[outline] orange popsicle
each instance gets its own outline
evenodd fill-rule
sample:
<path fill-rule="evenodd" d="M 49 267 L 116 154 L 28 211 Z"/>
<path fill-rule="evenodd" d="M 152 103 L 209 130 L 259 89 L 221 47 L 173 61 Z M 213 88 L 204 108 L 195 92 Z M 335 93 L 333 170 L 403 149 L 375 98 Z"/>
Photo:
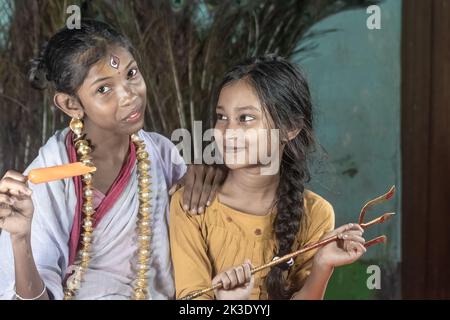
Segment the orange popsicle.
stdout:
<path fill-rule="evenodd" d="M 72 177 L 82 175 L 96 171 L 96 168 L 84 165 L 82 162 L 76 162 L 57 166 L 43 168 L 33 169 L 29 171 L 28 178 L 29 181 L 35 184 L 48 182 L 63 179 Z"/>

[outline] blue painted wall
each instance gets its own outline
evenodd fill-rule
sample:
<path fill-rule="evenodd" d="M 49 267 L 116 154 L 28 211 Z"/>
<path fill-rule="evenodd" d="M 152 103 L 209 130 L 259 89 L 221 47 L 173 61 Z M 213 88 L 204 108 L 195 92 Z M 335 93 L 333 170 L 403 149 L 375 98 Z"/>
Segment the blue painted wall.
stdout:
<path fill-rule="evenodd" d="M 4 46 L 5 44 L 5 38 L 4 32 L 9 29 L 8 28 L 10 23 L 10 19 L 12 12 L 14 9 L 14 3 L 11 2 L 11 3 L 4 0 L 0 0 L 0 47 Z"/>
<path fill-rule="evenodd" d="M 313 56 L 295 56 L 293 60 L 301 65 L 309 79 L 316 108 L 316 128 L 319 141 L 327 153 L 316 155 L 312 172 L 311 189 L 322 195 L 334 205 L 337 226 L 350 222 L 356 222 L 360 209 L 364 202 L 377 195 L 384 193 L 394 183 L 397 187 L 397 196 L 387 205 L 378 207 L 369 214 L 369 218 L 386 211 L 395 211 L 398 215 L 386 224 L 365 233 L 367 240 L 383 233 L 389 237 L 388 243 L 370 249 L 361 263 L 336 270 L 327 294 L 327 298 L 387 298 L 398 297 L 400 285 L 398 270 L 401 254 L 400 228 L 401 224 L 400 191 L 401 172 L 400 135 L 400 54 L 401 32 L 401 0 L 385 0 L 381 5 L 381 30 L 369 30 L 366 25 L 366 21 L 369 16 L 365 10 L 357 10 L 340 13 L 325 20 L 315 26 L 314 30 L 338 28 L 338 31 L 326 34 L 314 40 L 318 45 Z M 366 270 L 368 264 L 380 265 L 382 284 L 381 290 L 368 290 L 366 286 L 367 275 Z"/>

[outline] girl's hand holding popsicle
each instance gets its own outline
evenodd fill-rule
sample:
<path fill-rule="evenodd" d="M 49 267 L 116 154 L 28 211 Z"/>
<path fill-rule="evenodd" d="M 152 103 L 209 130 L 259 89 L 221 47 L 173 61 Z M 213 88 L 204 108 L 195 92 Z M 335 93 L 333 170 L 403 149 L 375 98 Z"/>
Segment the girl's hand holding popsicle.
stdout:
<path fill-rule="evenodd" d="M 31 230 L 31 225 L 34 208 L 31 198 L 32 190 L 27 186 L 27 181 L 34 183 L 43 183 L 71 177 L 81 175 L 95 171 L 95 167 L 88 167 L 79 162 L 59 166 L 30 170 L 28 177 L 18 172 L 11 170 L 6 173 L 0 181 L 0 229 L 7 231 L 10 235 L 12 240 L 19 239 L 26 239 L 30 236 Z"/>
<path fill-rule="evenodd" d="M 3 177 L 0 181 L 0 228 L 10 233 L 11 240 L 18 239 L 26 239 L 30 236 L 31 230 L 31 225 L 34 208 L 31 198 L 32 190 L 26 185 L 27 177 L 18 172 L 10 170 Z"/>

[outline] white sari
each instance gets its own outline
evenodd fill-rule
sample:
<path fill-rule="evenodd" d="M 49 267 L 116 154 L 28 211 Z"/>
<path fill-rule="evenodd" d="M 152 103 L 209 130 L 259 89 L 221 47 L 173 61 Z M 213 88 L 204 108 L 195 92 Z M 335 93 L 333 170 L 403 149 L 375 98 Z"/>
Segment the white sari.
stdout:
<path fill-rule="evenodd" d="M 134 166 L 129 182 L 120 196 L 94 230 L 90 264 L 80 288 L 77 293 L 77 299 L 129 299 L 132 293 L 132 283 L 136 275 L 135 269 L 136 261 L 135 253 L 137 248 L 136 224 L 139 200 L 138 199 L 136 166 Z M 31 240 L 33 255 L 38 271 L 48 289 L 56 299 L 63 299 L 63 288 L 62 283 L 68 269 L 69 247 L 69 240 L 75 213 L 76 201 L 75 186 L 72 178 L 63 180 L 30 186 L 33 191 L 32 199 L 35 207 L 32 225 Z M 152 217 L 152 251 L 149 275 L 149 291 L 151 299 L 172 299 L 175 293 L 170 255 L 168 231 L 169 202 L 168 191 L 171 185 L 184 175 L 186 166 L 170 140 L 158 134 L 141 131 L 137 134 L 144 140 L 151 163 L 150 173 L 151 179 Z M 33 168 L 61 165 L 69 162 L 65 141 L 68 128 L 55 133 L 40 150 L 38 156 L 25 171 L 25 175 Z M 0 235 L 0 299 L 14 299 L 14 260 L 9 234 L 4 231 Z M 178 157 L 174 163 L 172 156 Z"/>

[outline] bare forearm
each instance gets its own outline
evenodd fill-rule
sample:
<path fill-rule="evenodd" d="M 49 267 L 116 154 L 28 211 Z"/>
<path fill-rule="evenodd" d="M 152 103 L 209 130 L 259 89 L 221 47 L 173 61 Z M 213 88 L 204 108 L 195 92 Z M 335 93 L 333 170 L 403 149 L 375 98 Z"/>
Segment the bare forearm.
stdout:
<path fill-rule="evenodd" d="M 311 272 L 304 285 L 301 290 L 297 292 L 292 296 L 292 300 L 319 300 L 323 299 L 329 280 L 333 272 L 333 267 L 325 267 L 319 264 L 314 263 L 312 267 Z"/>
<path fill-rule="evenodd" d="M 43 292 L 44 284 L 37 269 L 32 253 L 30 238 L 11 238 L 11 239 L 14 254 L 15 274 L 15 291 L 21 298 L 30 299 L 38 296 Z M 48 294 L 46 291 L 38 300 L 48 300 L 49 298 Z"/>

